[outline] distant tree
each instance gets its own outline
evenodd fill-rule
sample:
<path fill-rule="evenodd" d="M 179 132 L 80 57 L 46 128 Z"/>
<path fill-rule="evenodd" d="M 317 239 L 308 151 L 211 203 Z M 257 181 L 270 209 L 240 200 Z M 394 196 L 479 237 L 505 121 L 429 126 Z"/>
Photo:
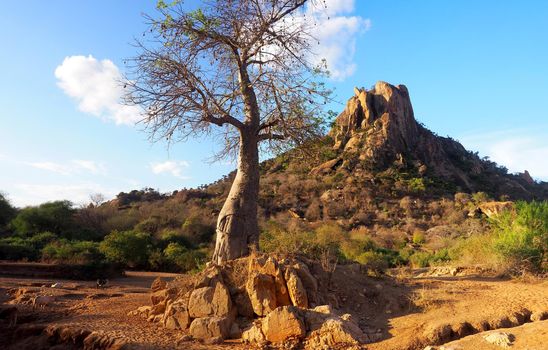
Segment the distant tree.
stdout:
<path fill-rule="evenodd" d="M 94 207 L 98 207 L 99 206 L 106 201 L 106 197 L 103 194 L 99 193 L 95 193 L 90 195 L 90 204 L 94 206 Z"/>
<path fill-rule="evenodd" d="M 197 10 L 191 10 L 179 0 L 168 6 L 162 1 L 158 1 L 159 19 L 149 17 L 149 39 L 138 42 L 140 54 L 129 61 L 130 75 L 126 82 L 128 103 L 142 106 L 145 113 L 143 120 L 152 140 L 180 141 L 213 133 L 222 140 L 224 147 L 217 157 L 237 154 L 237 173 L 227 199 L 218 216 L 216 231 L 216 245 L 212 261 L 221 262 L 248 254 L 250 247 L 257 247 L 259 235 L 257 215 L 259 184 L 259 150 L 281 151 L 321 134 L 324 121 L 322 107 L 327 101 L 330 93 L 319 79 L 323 76 L 325 66 L 312 65 L 312 44 L 317 42 L 311 35 L 312 21 L 302 16 L 305 4 L 326 6 L 322 0 L 211 0 L 203 2 Z"/>
<path fill-rule="evenodd" d="M 151 246 L 151 239 L 150 235 L 143 233 L 131 231 L 113 231 L 104 238 L 99 247 L 100 252 L 104 254 L 109 261 L 123 264 L 133 268 L 145 265 L 147 263 Z"/>
<path fill-rule="evenodd" d="M 12 220 L 11 224 L 15 231 L 21 234 L 32 235 L 42 232 L 48 231 L 56 234 L 60 236 L 69 238 L 74 228 L 74 218 L 75 210 L 71 201 L 60 201 L 48 202 L 35 207 L 27 207 L 20 210 L 16 217 Z"/>
<path fill-rule="evenodd" d="M 0 193 L 0 231 L 3 228 L 14 218 L 17 213 L 16 209 L 14 208 L 4 194 Z"/>

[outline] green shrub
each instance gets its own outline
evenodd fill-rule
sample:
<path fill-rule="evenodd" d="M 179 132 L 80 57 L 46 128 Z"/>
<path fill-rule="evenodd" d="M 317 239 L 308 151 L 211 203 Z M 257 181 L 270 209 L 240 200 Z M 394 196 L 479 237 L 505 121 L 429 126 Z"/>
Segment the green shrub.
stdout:
<path fill-rule="evenodd" d="M 206 260 L 206 256 L 203 251 L 197 250 L 191 250 L 177 243 L 171 243 L 165 248 L 164 253 L 165 257 L 179 268 L 183 272 L 191 271 L 201 269 Z"/>
<path fill-rule="evenodd" d="M 424 179 L 422 178 L 413 178 L 409 180 L 408 179 L 407 186 L 409 191 L 415 193 L 424 192 L 426 189 L 426 183 Z"/>
<path fill-rule="evenodd" d="M 507 211 L 500 214 L 491 220 L 494 230 L 495 237 L 494 244 L 495 250 L 505 259 L 511 262 L 516 268 L 528 268 L 539 271 L 542 270 L 548 271 L 548 202 L 524 202 L 523 201 L 515 203 L 515 211 Z"/>
<path fill-rule="evenodd" d="M 412 241 L 414 244 L 418 244 L 419 245 L 425 243 L 426 239 L 425 238 L 425 234 L 423 231 L 417 230 L 413 232 Z"/>
<path fill-rule="evenodd" d="M 431 253 L 423 251 L 418 251 L 420 252 L 416 252 L 409 257 L 409 260 L 413 267 L 414 267 L 422 268 L 430 266 L 432 255 Z"/>
<path fill-rule="evenodd" d="M 0 239 L 0 260 L 37 260 L 39 257 L 39 252 L 32 243 L 28 240 L 24 239 L 20 237 L 10 237 L 6 238 Z"/>
<path fill-rule="evenodd" d="M 42 249 L 42 260 L 49 262 L 72 264 L 79 264 L 84 265 L 97 263 L 103 261 L 104 257 L 99 250 L 99 243 L 88 241 L 71 241 L 64 239 L 51 242 Z"/>
<path fill-rule="evenodd" d="M 113 231 L 105 237 L 103 241 L 100 244 L 100 250 L 106 257 L 109 261 L 126 265 L 131 268 L 141 267 L 145 266 L 148 261 L 148 257 L 151 246 L 151 238 L 148 234 L 132 231 Z"/>
<path fill-rule="evenodd" d="M 211 239 L 215 232 L 215 228 L 210 225 L 204 224 L 200 218 L 195 216 L 190 216 L 192 217 L 187 218 L 181 227 L 183 236 L 190 242 L 195 246 L 205 243 L 210 243 Z"/>
<path fill-rule="evenodd" d="M 372 251 L 366 251 L 358 256 L 355 260 L 356 261 L 363 265 L 372 272 L 376 275 L 382 274 L 388 267 L 388 263 L 384 255 L 378 252 Z"/>

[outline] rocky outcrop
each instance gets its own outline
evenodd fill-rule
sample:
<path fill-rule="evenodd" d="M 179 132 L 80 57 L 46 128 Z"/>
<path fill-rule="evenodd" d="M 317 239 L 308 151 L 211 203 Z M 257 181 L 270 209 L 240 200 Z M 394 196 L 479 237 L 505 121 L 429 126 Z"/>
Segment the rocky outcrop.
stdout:
<path fill-rule="evenodd" d="M 279 260 L 265 255 L 259 255 L 230 262 L 237 266 L 210 266 L 197 277 L 194 282 L 176 287 L 156 281 L 151 285 L 151 306 L 141 307 L 128 315 L 140 315 L 151 322 L 157 322 L 167 328 L 187 332 L 192 338 L 201 340 L 208 344 L 215 344 L 230 338 L 240 338 L 247 343 L 259 345 L 267 343 L 287 343 L 300 344 L 308 349 L 329 348 L 345 344 L 355 345 L 366 341 L 366 337 L 348 314 L 339 316 L 330 305 L 317 306 L 309 309 L 321 300 L 329 299 L 325 296 L 319 297 L 318 281 L 305 262 L 292 258 Z"/>
<path fill-rule="evenodd" d="M 512 211 L 514 208 L 514 203 L 510 201 L 501 202 L 494 201 L 490 202 L 481 203 L 478 207 L 479 211 L 484 214 L 490 218 L 498 215 L 505 211 Z"/>
<path fill-rule="evenodd" d="M 298 339 L 304 337 L 306 331 L 304 323 L 298 314 L 298 309 L 291 306 L 283 306 L 274 310 L 267 315 L 262 322 L 262 331 L 268 341 L 275 343 L 283 342 L 289 339 Z"/>
<path fill-rule="evenodd" d="M 497 181 L 488 185 L 491 191 L 507 193 L 513 198 L 532 199 L 531 189 L 535 183 L 527 172 L 520 175 L 507 175 L 495 166 L 492 162 L 479 158 L 477 154 L 468 151 L 458 142 L 448 137 L 441 137 L 433 133 L 416 121 L 408 90 L 403 84 L 395 86 L 379 80 L 371 90 L 356 88 L 352 97 L 348 101 L 345 109 L 336 119 L 334 127 L 329 134 L 334 140 L 334 148 L 338 153 L 336 157 L 318 166 L 310 172 L 314 175 L 326 175 L 340 167 L 352 172 L 354 164 L 345 159 L 355 158 L 376 169 L 383 170 L 393 166 L 400 168 L 414 168 L 416 173 L 420 175 L 440 178 L 459 187 L 464 191 L 485 191 L 485 177 Z"/>

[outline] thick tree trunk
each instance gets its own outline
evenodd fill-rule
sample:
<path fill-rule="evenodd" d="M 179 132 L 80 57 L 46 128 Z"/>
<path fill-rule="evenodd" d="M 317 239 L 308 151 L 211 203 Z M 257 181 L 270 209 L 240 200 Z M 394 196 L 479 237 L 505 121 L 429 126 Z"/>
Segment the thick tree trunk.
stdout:
<path fill-rule="evenodd" d="M 259 172 L 258 139 L 255 131 L 247 129 L 241 131 L 237 173 L 227 198 L 219 214 L 216 231 L 216 244 L 212 262 L 219 263 L 248 255 L 250 250 L 258 247 L 259 232 L 257 215 L 259 184 Z"/>

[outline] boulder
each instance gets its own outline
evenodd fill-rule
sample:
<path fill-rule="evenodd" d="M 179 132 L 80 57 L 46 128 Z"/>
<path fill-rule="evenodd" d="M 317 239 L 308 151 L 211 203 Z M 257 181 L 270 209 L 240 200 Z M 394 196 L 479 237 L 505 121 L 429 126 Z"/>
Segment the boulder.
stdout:
<path fill-rule="evenodd" d="M 159 277 L 158 277 L 152 282 L 151 287 L 150 287 L 152 292 L 156 292 L 160 290 L 167 289 L 167 282 L 163 280 Z"/>
<path fill-rule="evenodd" d="M 163 323 L 166 328 L 171 329 L 180 329 L 184 330 L 187 329 L 190 323 L 190 318 L 187 306 L 182 300 L 178 300 L 168 305 L 164 314 Z"/>
<path fill-rule="evenodd" d="M 283 306 L 277 308 L 268 314 L 262 321 L 262 330 L 266 340 L 274 343 L 278 342 L 282 342 L 289 339 L 296 339 L 304 337 L 306 330 L 303 322 L 298 314 L 298 309 L 292 306 Z"/>
<path fill-rule="evenodd" d="M 207 339 L 219 337 L 223 339 L 227 339 L 230 333 L 231 323 L 230 319 L 226 317 L 205 317 L 194 319 L 190 325 L 190 335 L 197 339 Z"/>
<path fill-rule="evenodd" d="M 315 330 L 310 333 L 306 343 L 306 348 L 309 349 L 330 348 L 334 346 L 349 345 L 356 345 L 367 341 L 367 337 L 355 323 L 338 318 L 328 318 L 322 323 L 321 327 Z"/>
<path fill-rule="evenodd" d="M 304 318 L 307 331 L 313 331 L 320 328 L 325 321 L 329 318 L 337 317 L 333 309 L 330 305 L 323 305 L 315 307 L 314 309 L 304 310 Z"/>
<path fill-rule="evenodd" d="M 273 276 L 259 273 L 255 273 L 250 275 L 246 284 L 246 290 L 252 305 L 254 313 L 260 316 L 265 316 L 277 307 L 276 292 L 275 282 Z"/>
<path fill-rule="evenodd" d="M 204 287 L 214 287 L 218 283 L 222 283 L 223 281 L 222 277 L 221 272 L 218 266 L 214 265 L 210 267 L 202 274 L 200 279 L 196 281 L 194 289 L 198 289 Z"/>
<path fill-rule="evenodd" d="M 514 207 L 514 203 L 510 201 L 500 202 L 494 201 L 490 201 L 492 202 L 487 202 L 479 204 L 478 209 L 484 214 L 488 217 L 490 218 L 496 216 L 505 211 L 512 211 Z"/>
<path fill-rule="evenodd" d="M 285 272 L 285 277 L 290 298 L 293 305 L 302 308 L 308 308 L 308 298 L 307 293 L 301 281 L 296 272 L 293 268 L 287 268 Z"/>
<path fill-rule="evenodd" d="M 218 282 L 214 287 L 204 287 L 193 290 L 190 296 L 188 307 L 190 317 L 197 318 L 213 316 L 222 317 L 227 316 L 231 310 L 232 304 L 229 291 L 222 283 Z"/>
<path fill-rule="evenodd" d="M 259 344 L 263 343 L 267 340 L 266 339 L 262 331 L 260 322 L 256 322 L 249 328 L 243 331 L 241 337 L 243 342 L 248 343 L 252 343 Z"/>
<path fill-rule="evenodd" d="M 270 257 L 262 256 L 250 258 L 248 269 L 250 275 L 256 273 L 258 273 L 273 276 L 275 284 L 276 300 L 276 305 L 278 306 L 291 305 L 291 302 L 282 270 L 283 268 L 274 258 Z"/>
<path fill-rule="evenodd" d="M 159 290 L 155 292 L 152 293 L 150 297 L 151 298 L 151 302 L 153 306 L 165 301 L 168 297 L 168 293 L 167 290 L 163 289 L 164 290 Z"/>
<path fill-rule="evenodd" d="M 148 314 L 151 315 L 157 315 L 162 314 L 165 312 L 166 306 L 166 301 L 162 301 L 162 302 L 152 306 Z"/>
<path fill-rule="evenodd" d="M 495 332 L 492 332 L 484 336 L 484 340 L 489 343 L 495 345 L 506 348 L 511 346 L 514 338 L 515 337 L 511 334 L 503 332 L 497 332 L 499 331 Z"/>

